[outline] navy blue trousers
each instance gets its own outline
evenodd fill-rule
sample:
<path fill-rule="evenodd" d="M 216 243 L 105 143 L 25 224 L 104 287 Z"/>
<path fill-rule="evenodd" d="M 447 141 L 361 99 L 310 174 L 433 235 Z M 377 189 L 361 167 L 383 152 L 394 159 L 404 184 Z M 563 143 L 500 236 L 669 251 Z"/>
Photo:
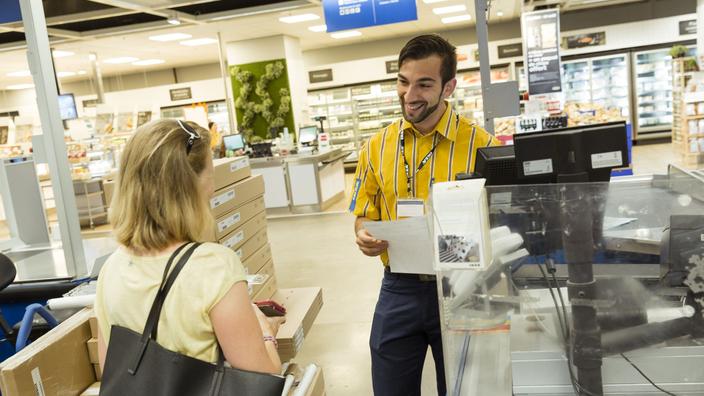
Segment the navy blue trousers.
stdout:
<path fill-rule="evenodd" d="M 405 278 L 385 271 L 373 320 L 370 339 L 373 390 L 376 396 L 412 396 L 421 394 L 421 382 L 423 365 L 429 345 L 431 349 L 435 363 L 438 395 L 445 396 L 446 390 L 441 334 L 436 283 Z"/>

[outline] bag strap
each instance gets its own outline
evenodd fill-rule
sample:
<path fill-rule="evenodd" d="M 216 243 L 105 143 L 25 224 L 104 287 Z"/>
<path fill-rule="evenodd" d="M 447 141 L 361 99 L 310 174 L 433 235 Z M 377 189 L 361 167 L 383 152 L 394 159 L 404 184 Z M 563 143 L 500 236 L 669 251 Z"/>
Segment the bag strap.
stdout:
<path fill-rule="evenodd" d="M 131 375 L 134 375 L 138 369 L 147 347 L 149 338 L 156 341 L 158 323 L 163 305 L 166 297 L 170 289 L 173 285 L 177 277 L 195 250 L 202 243 L 194 243 L 182 256 L 166 280 L 161 284 L 149 313 L 140 341 L 141 346 L 138 353 L 135 357 L 132 364 L 128 370 Z M 175 251 L 170 258 L 164 273 L 168 273 L 168 269 L 175 258 L 186 244 L 184 244 Z"/>

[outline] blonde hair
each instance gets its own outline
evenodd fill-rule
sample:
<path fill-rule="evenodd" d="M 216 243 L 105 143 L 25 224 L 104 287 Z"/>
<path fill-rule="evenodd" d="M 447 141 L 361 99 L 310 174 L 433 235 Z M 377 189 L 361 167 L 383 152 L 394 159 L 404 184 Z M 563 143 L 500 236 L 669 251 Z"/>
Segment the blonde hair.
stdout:
<path fill-rule="evenodd" d="M 192 122 L 183 122 L 201 137 L 194 140 L 191 150 L 187 153 L 189 134 L 177 120 L 163 119 L 142 125 L 128 141 L 123 152 L 109 218 L 118 242 L 136 252 L 160 251 L 177 241 L 200 241 L 212 229 L 214 221 L 199 177 L 211 159 L 209 131 Z"/>

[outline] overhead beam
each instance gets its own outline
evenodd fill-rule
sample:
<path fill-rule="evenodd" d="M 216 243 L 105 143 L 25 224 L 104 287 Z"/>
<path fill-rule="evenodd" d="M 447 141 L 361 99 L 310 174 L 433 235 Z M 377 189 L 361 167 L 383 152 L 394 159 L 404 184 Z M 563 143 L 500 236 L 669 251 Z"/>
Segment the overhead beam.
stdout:
<path fill-rule="evenodd" d="M 169 8 L 161 9 L 156 9 L 152 7 L 148 7 L 125 0 L 88 0 L 92 2 L 133 11 L 157 16 L 165 18 L 169 18 L 174 16 L 178 17 L 181 21 L 189 23 L 200 24 L 202 23 L 197 18 L 190 14 L 168 9 Z"/>
<path fill-rule="evenodd" d="M 200 21 L 215 21 L 231 19 L 251 16 L 275 12 L 285 11 L 312 6 L 311 0 L 298 0 L 285 3 L 286 4 L 272 4 L 225 11 L 206 14 L 195 16 Z"/>

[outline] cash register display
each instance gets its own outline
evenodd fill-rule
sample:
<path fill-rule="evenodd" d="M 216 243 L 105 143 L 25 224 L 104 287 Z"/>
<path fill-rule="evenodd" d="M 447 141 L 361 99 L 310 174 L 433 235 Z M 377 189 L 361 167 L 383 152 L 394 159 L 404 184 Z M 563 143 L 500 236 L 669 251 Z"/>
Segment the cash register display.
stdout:
<path fill-rule="evenodd" d="M 244 149 L 245 144 L 243 138 L 241 134 L 234 134 L 232 135 L 228 135 L 223 137 L 224 142 L 226 150 L 230 150 L 235 151 Z"/>
<path fill-rule="evenodd" d="M 303 145 L 310 145 L 314 143 L 317 139 L 317 133 L 318 129 L 317 126 L 307 126 L 299 128 L 299 143 Z"/>

